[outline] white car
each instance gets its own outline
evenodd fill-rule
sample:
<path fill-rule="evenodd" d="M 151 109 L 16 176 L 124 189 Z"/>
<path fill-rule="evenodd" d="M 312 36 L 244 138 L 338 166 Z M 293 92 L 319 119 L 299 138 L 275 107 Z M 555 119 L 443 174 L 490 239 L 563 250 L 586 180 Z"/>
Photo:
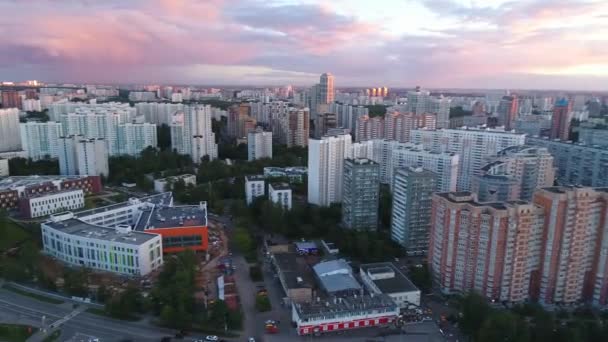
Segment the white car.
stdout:
<path fill-rule="evenodd" d="M 218 336 L 212 335 L 208 335 L 210 336 L 206 336 L 205 341 L 218 341 Z"/>
<path fill-rule="evenodd" d="M 255 339 L 252 337 L 251 336 L 248 340 L 248 342 L 255 342 Z"/>

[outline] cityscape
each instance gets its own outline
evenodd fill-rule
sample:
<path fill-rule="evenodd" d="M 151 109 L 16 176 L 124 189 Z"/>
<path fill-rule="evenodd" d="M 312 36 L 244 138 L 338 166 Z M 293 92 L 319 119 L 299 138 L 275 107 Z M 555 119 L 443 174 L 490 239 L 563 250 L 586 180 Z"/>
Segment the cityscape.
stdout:
<path fill-rule="evenodd" d="M 0 48 L 0 341 L 190 341 L 533 342 L 608 341 L 608 66 L 607 5 L 602 1 L 489 1 L 485 5 L 463 1 L 382 1 L 378 4 L 341 1 L 325 4 L 318 1 L 141 1 L 137 2 L 0 2 L 0 28 L 7 31 Z"/>

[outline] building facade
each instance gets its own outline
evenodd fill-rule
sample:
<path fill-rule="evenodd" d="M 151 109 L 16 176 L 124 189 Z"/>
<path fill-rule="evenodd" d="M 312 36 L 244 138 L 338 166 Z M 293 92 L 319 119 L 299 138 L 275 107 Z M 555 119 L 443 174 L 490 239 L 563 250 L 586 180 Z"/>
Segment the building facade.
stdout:
<path fill-rule="evenodd" d="M 173 115 L 170 127 L 171 133 L 171 147 L 181 154 L 190 155 L 192 159 L 195 163 L 200 163 L 202 157 L 206 157 L 210 160 L 216 159 L 218 151 L 215 139 L 215 134 L 212 130 L 211 119 L 211 107 L 208 105 L 198 105 L 194 106 L 185 106 L 183 112 L 178 112 Z"/>
<path fill-rule="evenodd" d="M 32 160 L 38 160 L 48 158 L 58 158 L 58 151 L 59 137 L 63 136 L 62 125 L 56 122 L 28 122 L 19 124 L 21 143 L 23 149 Z"/>
<path fill-rule="evenodd" d="M 407 167 L 409 168 L 399 168 L 395 170 L 393 185 L 393 193 L 391 217 L 391 239 L 404 248 L 409 255 L 425 255 L 428 250 L 431 222 L 432 195 L 436 190 L 436 185 L 437 175 L 430 171 L 420 168 Z"/>
<path fill-rule="evenodd" d="M 342 223 L 347 229 L 366 230 L 377 230 L 378 224 L 379 188 L 380 183 L 379 166 L 378 164 L 368 159 L 349 159 L 344 159 L 344 164 L 342 207 Z"/>
<path fill-rule="evenodd" d="M 248 139 L 247 143 L 248 151 L 248 160 L 250 161 L 258 159 L 267 158 L 272 159 L 272 132 L 266 132 L 259 128 L 255 131 L 248 133 Z"/>
<path fill-rule="evenodd" d="M 253 200 L 259 197 L 263 197 L 265 193 L 265 180 L 264 176 L 260 175 L 255 175 L 253 176 L 245 176 L 245 186 L 246 202 L 248 205 L 252 204 Z"/>
<path fill-rule="evenodd" d="M 554 105 L 552 119 L 551 124 L 550 139 L 558 139 L 566 141 L 569 140 L 570 124 L 571 119 L 572 115 L 571 107 L 567 99 L 564 98 L 557 101 Z"/>
<path fill-rule="evenodd" d="M 20 151 L 22 147 L 21 144 L 19 124 L 19 110 L 15 108 L 0 109 L 0 152 Z"/>
<path fill-rule="evenodd" d="M 4 177 L 9 176 L 9 164 L 8 159 L 0 158 L 0 177 Z"/>
<path fill-rule="evenodd" d="M 517 96 L 503 96 L 499 103 L 497 111 L 499 125 L 504 126 L 506 130 L 511 130 L 514 126 L 515 121 L 517 118 L 519 113 L 518 104 L 518 100 Z"/>
<path fill-rule="evenodd" d="M 526 138 L 527 143 L 533 145 L 547 148 L 553 157 L 553 161 L 556 172 L 556 176 L 558 184 L 563 185 L 575 185 L 597 187 L 604 187 L 608 186 L 608 147 L 591 146 L 573 143 L 569 141 L 551 140 L 545 138 L 531 137 Z"/>
<path fill-rule="evenodd" d="M 459 168 L 457 186 L 457 191 L 469 191 L 471 188 L 472 176 L 479 173 L 480 169 L 486 164 L 486 158 L 496 155 L 500 151 L 512 146 L 523 145 L 525 142 L 525 135 L 502 130 L 480 129 L 443 129 L 439 130 L 415 130 L 411 132 L 411 140 L 413 143 L 422 144 L 425 149 L 438 152 L 451 152 L 459 154 Z"/>
<path fill-rule="evenodd" d="M 68 137 L 59 137 L 58 156 L 61 175 L 83 175 L 98 176 L 102 175 L 109 176 L 108 155 L 104 139 L 85 139 L 80 136 L 72 136 Z"/>
<path fill-rule="evenodd" d="M 77 189 L 79 190 L 67 190 L 26 197 L 20 199 L 19 207 L 21 216 L 27 218 L 33 218 L 45 216 L 60 212 L 80 209 L 85 206 L 84 195 L 84 191 Z"/>
<path fill-rule="evenodd" d="M 285 210 L 291 210 L 292 206 L 292 191 L 287 183 L 269 183 L 269 191 L 268 196 L 270 201 Z"/>
<path fill-rule="evenodd" d="M 310 139 L 308 149 L 309 154 L 308 165 L 308 203 L 315 204 L 321 206 L 328 206 L 334 203 L 340 203 L 342 200 L 342 192 L 344 168 L 344 159 L 351 157 L 352 152 L 351 147 L 352 140 L 350 134 L 340 134 L 331 136 L 325 136 L 320 139 Z"/>

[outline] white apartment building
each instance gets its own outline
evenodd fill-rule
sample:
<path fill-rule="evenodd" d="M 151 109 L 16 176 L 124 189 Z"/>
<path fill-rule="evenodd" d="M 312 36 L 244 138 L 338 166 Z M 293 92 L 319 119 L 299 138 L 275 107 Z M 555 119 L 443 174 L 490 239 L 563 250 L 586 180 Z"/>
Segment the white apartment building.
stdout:
<path fill-rule="evenodd" d="M 352 139 L 350 134 L 336 134 L 338 135 L 325 136 L 320 139 L 311 139 L 309 142 L 308 154 L 309 152 L 308 169 L 308 203 L 315 204 L 321 206 L 328 206 L 333 203 L 340 203 L 342 200 L 342 190 L 344 159 L 348 158 L 352 158 Z"/>
<path fill-rule="evenodd" d="M 249 132 L 248 135 L 248 160 L 250 161 L 258 159 L 267 158 L 272 159 L 272 132 L 265 132 L 260 129 L 255 130 L 257 131 Z"/>
<path fill-rule="evenodd" d="M 417 115 L 420 114 L 427 113 L 429 105 L 430 99 L 430 92 L 426 90 L 422 90 L 419 86 L 413 91 L 407 91 L 407 103 L 408 111 L 412 112 Z"/>
<path fill-rule="evenodd" d="M 253 201 L 256 198 L 264 196 L 265 192 L 265 179 L 263 175 L 255 175 L 251 176 L 245 176 L 245 185 L 246 202 L 249 206 Z"/>
<path fill-rule="evenodd" d="M 162 235 L 136 231 L 132 231 L 128 224 L 105 227 L 93 223 L 89 223 L 75 217 L 72 212 L 67 213 L 51 216 L 50 220 L 41 224 L 44 253 L 54 257 L 67 264 L 120 274 L 136 276 L 143 276 L 159 268 L 163 264 L 162 247 Z"/>
<path fill-rule="evenodd" d="M 211 160 L 217 159 L 217 145 L 215 142 L 215 135 L 212 131 L 211 122 L 211 108 L 208 104 L 204 106 L 198 105 L 196 106 L 185 106 L 184 111 L 175 113 L 173 116 L 171 126 L 171 144 L 173 149 L 177 150 L 178 153 L 189 155 L 195 163 L 200 163 L 201 159 L 206 156 Z"/>
<path fill-rule="evenodd" d="M 68 137 L 59 137 L 58 151 L 60 170 L 60 175 L 103 175 L 107 176 L 109 172 L 108 161 L 108 155 L 105 143 L 103 139 L 85 139 L 80 136 L 72 136 Z"/>
<path fill-rule="evenodd" d="M 10 176 L 9 175 L 9 166 L 8 159 L 0 158 L 0 177 Z"/>
<path fill-rule="evenodd" d="M 59 137 L 63 136 L 62 125 L 57 122 L 30 122 L 32 121 L 19 124 L 20 132 L 21 144 L 24 151 L 27 153 L 27 157 L 36 160 L 48 158 L 58 158 L 58 151 Z"/>
<path fill-rule="evenodd" d="M 451 99 L 443 97 L 443 95 L 439 96 L 441 97 L 435 98 L 431 98 L 429 104 L 428 112 L 435 114 L 437 122 L 435 127 L 439 129 L 442 128 L 449 128 L 450 120 L 449 116 L 450 112 L 451 103 Z"/>
<path fill-rule="evenodd" d="M 21 198 L 20 205 L 20 210 L 22 215 L 27 218 L 35 218 L 50 215 L 58 212 L 70 210 L 76 210 L 85 207 L 84 193 L 82 189 L 77 189 L 73 190 L 67 190 L 50 193 L 46 193 L 36 196 Z"/>
<path fill-rule="evenodd" d="M 24 111 L 30 111 L 41 112 L 42 110 L 41 101 L 37 99 L 24 99 L 26 100 L 22 100 L 22 106 Z"/>
<path fill-rule="evenodd" d="M 0 109 L 0 152 L 18 151 L 21 150 L 21 143 L 19 125 L 19 110 L 16 108 L 9 108 L 7 109 Z"/>
<path fill-rule="evenodd" d="M 356 106 L 352 105 L 333 102 L 329 106 L 329 112 L 337 114 L 337 121 L 338 127 L 348 128 L 352 132 L 357 131 L 357 122 L 360 117 L 367 115 L 369 115 L 369 109 L 363 106 Z"/>
<path fill-rule="evenodd" d="M 292 206 L 292 191 L 287 183 L 270 183 L 269 186 L 269 192 L 268 196 L 270 201 L 280 206 L 285 210 L 291 210 Z"/>
<path fill-rule="evenodd" d="M 461 129 L 421 130 L 415 130 L 411 131 L 411 142 L 422 145 L 424 149 L 436 152 L 451 152 L 460 155 L 459 162 L 460 168 L 458 174 L 457 191 L 469 191 L 471 187 L 472 176 L 479 173 L 481 167 L 486 164 L 486 159 L 511 146 L 523 145 L 525 142 L 525 135 L 496 129 L 474 129 L 465 128 Z"/>
<path fill-rule="evenodd" d="M 437 175 L 436 188 L 437 192 L 447 192 L 456 190 L 459 173 L 459 164 L 460 162 L 459 155 L 449 152 L 434 152 L 423 149 L 423 146 L 410 143 L 401 143 L 397 145 L 393 145 L 391 156 L 388 160 L 387 175 L 389 183 L 392 189 L 395 170 L 398 168 L 415 167 L 419 167 L 433 172 Z"/>
<path fill-rule="evenodd" d="M 170 125 L 172 117 L 176 112 L 183 111 L 185 105 L 181 104 L 168 103 L 146 102 L 135 103 L 135 107 L 137 110 L 137 114 L 145 116 L 145 122 L 147 122 L 159 125 L 165 124 Z"/>
<path fill-rule="evenodd" d="M 157 147 L 157 128 L 156 124 L 148 123 L 126 123 L 118 126 L 117 137 L 119 154 L 124 155 L 137 155 L 143 150 L 149 147 Z"/>
<path fill-rule="evenodd" d="M 370 293 L 388 295 L 397 304 L 399 308 L 406 309 L 420 306 L 421 292 L 395 265 L 389 262 L 383 262 L 379 263 L 365 264 L 360 265 L 360 277 L 364 285 Z"/>

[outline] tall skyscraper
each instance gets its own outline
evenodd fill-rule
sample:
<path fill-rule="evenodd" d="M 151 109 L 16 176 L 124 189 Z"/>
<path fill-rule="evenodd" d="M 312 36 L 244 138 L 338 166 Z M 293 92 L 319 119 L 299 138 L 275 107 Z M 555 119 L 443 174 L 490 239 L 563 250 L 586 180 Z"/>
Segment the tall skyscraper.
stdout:
<path fill-rule="evenodd" d="M 248 133 L 248 160 L 250 161 L 263 158 L 272 158 L 272 132 L 266 132 L 259 128 L 254 131 Z"/>
<path fill-rule="evenodd" d="M 308 203 L 315 204 L 321 206 L 328 206 L 334 203 L 340 203 L 342 199 L 343 173 L 344 159 L 352 157 L 351 138 L 350 134 L 338 134 L 340 135 L 325 136 L 320 139 L 310 139 L 308 150 L 309 154 L 308 165 Z"/>
<path fill-rule="evenodd" d="M 342 223 L 346 228 L 360 230 L 376 230 L 378 226 L 379 185 L 379 165 L 368 159 L 353 159 L 349 158 L 344 160 L 344 165 L 342 207 Z"/>
<path fill-rule="evenodd" d="M 242 103 L 237 106 L 235 105 L 229 108 L 228 115 L 227 129 L 230 136 L 238 139 L 242 138 L 247 137 L 248 132 L 255 129 L 256 121 L 251 115 L 251 106 L 248 104 Z"/>
<path fill-rule="evenodd" d="M 329 73 L 325 73 L 320 76 L 319 91 L 319 104 L 329 104 L 333 102 L 335 97 L 334 88 L 334 76 Z"/>
<path fill-rule="evenodd" d="M 58 150 L 60 170 L 61 175 L 82 175 L 97 176 L 101 175 L 108 176 L 109 172 L 108 161 L 108 156 L 106 144 L 102 139 L 86 139 L 81 136 L 71 136 L 67 137 L 60 137 Z"/>
<path fill-rule="evenodd" d="M 19 110 L 16 108 L 9 108 L 7 109 L 0 109 L 0 152 L 19 151 L 22 149 L 20 136 L 19 121 Z"/>
<path fill-rule="evenodd" d="M 550 138 L 553 139 L 569 140 L 569 136 L 571 116 L 571 108 L 567 99 L 563 98 L 555 103 L 553 110 L 553 114 L 551 124 Z"/>
<path fill-rule="evenodd" d="M 385 126 L 384 118 L 380 117 L 375 117 L 371 118 L 367 115 L 363 115 L 358 118 L 356 126 L 355 137 L 355 141 L 359 142 L 364 141 L 375 139 L 380 139 L 384 138 L 385 134 L 384 130 Z"/>
<path fill-rule="evenodd" d="M 525 142 L 525 135 L 508 132 L 501 130 L 479 129 L 443 129 L 439 130 L 415 130 L 411 131 L 411 141 L 418 144 L 422 144 L 425 149 L 438 152 L 451 152 L 456 153 L 460 156 L 459 167 L 457 191 L 470 191 L 472 176 L 479 173 L 481 168 L 486 164 L 486 159 L 497 154 L 500 151 L 512 146 L 523 145 Z"/>
<path fill-rule="evenodd" d="M 178 153 L 190 155 L 195 163 L 199 163 L 203 157 L 207 156 L 210 160 L 217 159 L 217 145 L 215 142 L 215 135 L 212 130 L 211 123 L 211 107 L 208 105 L 203 106 L 197 105 L 195 106 L 185 106 L 183 112 L 176 113 L 173 117 L 171 127 L 171 145 Z"/>
<path fill-rule="evenodd" d="M 429 109 L 429 105 L 430 93 L 429 91 L 423 90 L 419 87 L 416 87 L 414 91 L 408 91 L 407 96 L 407 102 L 408 110 L 416 114 L 420 114 L 427 113 Z"/>
<path fill-rule="evenodd" d="M 491 157 L 490 162 L 481 169 L 481 173 L 473 177 L 472 188 L 480 202 L 487 202 L 517 200 L 532 200 L 535 189 L 553 186 L 555 175 L 555 170 L 553 166 L 553 157 L 546 148 L 527 145 L 509 147 L 499 152 L 496 157 Z"/>
<path fill-rule="evenodd" d="M 510 130 L 514 127 L 514 123 L 518 116 L 518 100 L 517 96 L 513 96 L 504 96 L 500 101 L 498 107 L 498 116 L 499 124 L 505 126 L 505 130 Z"/>
<path fill-rule="evenodd" d="M 58 151 L 59 137 L 63 136 L 61 123 L 56 122 L 29 122 L 20 124 L 20 132 L 21 142 L 23 150 L 27 152 L 28 159 L 38 160 L 46 158 L 58 158 Z"/>
<path fill-rule="evenodd" d="M 436 174 L 430 171 L 420 168 L 408 167 L 395 170 L 393 185 L 393 194 L 391 220 L 391 239 L 403 247 L 409 255 L 425 255 L 428 250 L 431 220 L 432 195 L 436 190 Z"/>
<path fill-rule="evenodd" d="M 150 123 L 124 123 L 126 124 L 119 125 L 117 130 L 116 137 L 118 141 L 118 146 L 119 154 L 124 155 L 137 155 L 145 149 L 149 147 L 157 147 L 157 125 Z"/>

